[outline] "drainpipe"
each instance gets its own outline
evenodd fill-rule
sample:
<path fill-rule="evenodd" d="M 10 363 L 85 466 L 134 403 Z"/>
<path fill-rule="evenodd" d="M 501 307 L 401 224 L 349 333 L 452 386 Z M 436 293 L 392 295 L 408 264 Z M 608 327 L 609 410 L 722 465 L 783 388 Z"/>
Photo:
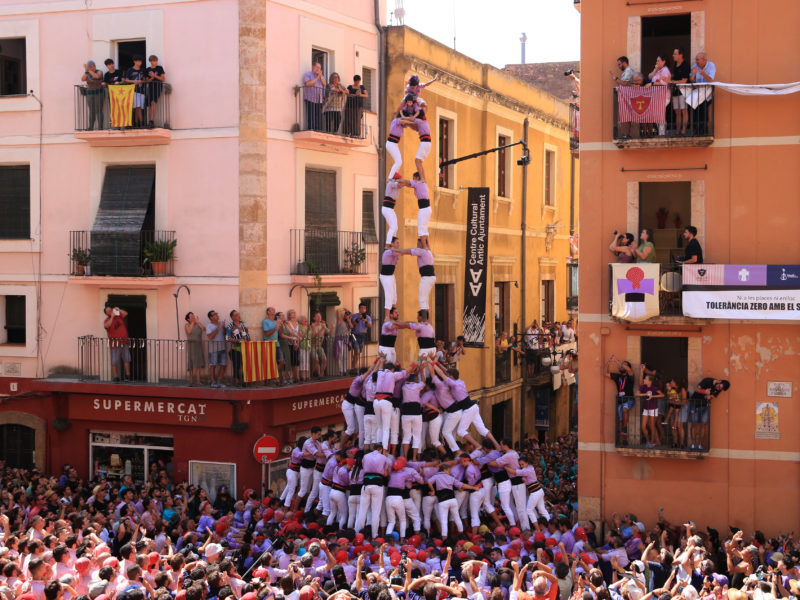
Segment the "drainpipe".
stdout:
<path fill-rule="evenodd" d="M 374 18 L 378 36 L 378 47 L 379 63 L 378 68 L 379 88 L 378 107 L 378 141 L 377 145 L 378 159 L 378 188 L 377 192 L 378 238 L 378 260 L 380 264 L 386 232 L 384 219 L 380 215 L 380 208 L 386 183 L 386 160 L 382 145 L 387 136 L 386 127 L 386 106 L 388 79 L 386 71 L 388 47 L 388 42 L 385 28 L 381 25 L 380 12 L 381 0 L 374 0 Z M 379 301 L 377 312 L 381 320 L 383 316 L 384 294 L 382 286 L 378 283 Z"/>
<path fill-rule="evenodd" d="M 521 225 L 521 314 L 523 337 L 526 331 L 527 315 L 526 307 L 527 299 L 527 272 L 526 249 L 526 229 L 527 207 L 528 169 L 528 160 L 522 164 L 522 202 Z M 522 434 L 525 433 L 525 423 L 527 384 L 527 363 L 525 363 L 525 372 L 523 372 L 520 409 L 520 442 L 522 443 Z M 523 123 L 524 130 L 523 133 L 524 149 L 528 153 L 528 136 L 529 120 L 526 116 Z"/>

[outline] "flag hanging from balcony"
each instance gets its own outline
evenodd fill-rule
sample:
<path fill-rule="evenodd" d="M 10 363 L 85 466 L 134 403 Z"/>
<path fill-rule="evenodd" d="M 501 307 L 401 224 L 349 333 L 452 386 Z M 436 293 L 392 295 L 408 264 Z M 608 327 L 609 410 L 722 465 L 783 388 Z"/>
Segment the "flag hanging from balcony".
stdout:
<path fill-rule="evenodd" d="M 243 370 L 243 380 L 248 383 L 278 378 L 277 355 L 277 342 L 273 341 L 250 341 L 248 342 L 241 342 L 241 347 Z"/>
<path fill-rule="evenodd" d="M 665 110 L 671 95 L 670 86 L 660 85 L 648 87 L 621 86 L 617 88 L 619 122 L 650 123 L 665 123 Z"/>
<path fill-rule="evenodd" d="M 134 84 L 128 85 L 112 85 L 108 86 L 110 108 L 109 113 L 112 127 L 129 127 L 132 123 L 132 117 Z"/>
<path fill-rule="evenodd" d="M 660 265 L 653 263 L 638 263 L 634 264 L 614 263 L 612 267 L 611 282 L 611 316 L 631 322 L 642 321 L 659 315 L 659 287 Z"/>

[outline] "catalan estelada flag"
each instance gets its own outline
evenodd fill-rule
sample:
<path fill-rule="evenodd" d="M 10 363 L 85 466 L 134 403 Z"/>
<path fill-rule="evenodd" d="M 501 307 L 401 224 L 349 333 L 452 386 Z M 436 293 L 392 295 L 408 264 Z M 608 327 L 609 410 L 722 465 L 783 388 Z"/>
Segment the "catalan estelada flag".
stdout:
<path fill-rule="evenodd" d="M 240 342 L 243 367 L 243 380 L 248 383 L 265 380 L 273 379 L 278 377 L 277 357 L 277 341 L 248 341 L 250 342 Z"/>
<path fill-rule="evenodd" d="M 129 127 L 132 123 L 133 97 L 135 84 L 128 85 L 108 85 L 110 108 L 109 113 L 112 127 Z"/>

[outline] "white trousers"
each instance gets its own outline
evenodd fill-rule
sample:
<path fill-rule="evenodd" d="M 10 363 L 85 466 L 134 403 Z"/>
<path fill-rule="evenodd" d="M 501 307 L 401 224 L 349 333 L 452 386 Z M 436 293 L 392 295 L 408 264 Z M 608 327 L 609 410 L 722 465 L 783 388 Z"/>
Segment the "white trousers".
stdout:
<path fill-rule="evenodd" d="M 384 355 L 386 362 L 391 362 L 396 364 L 396 352 L 394 347 L 390 347 L 378 346 L 378 353 Z"/>
<path fill-rule="evenodd" d="M 427 495 L 422 497 L 422 518 L 424 527 L 429 533 L 431 529 L 431 518 L 437 503 L 437 499 L 435 496 Z"/>
<path fill-rule="evenodd" d="M 309 492 L 311 488 L 315 471 L 316 470 L 312 468 L 308 468 L 300 467 L 300 475 L 299 479 L 300 483 L 300 488 L 298 493 L 298 497 L 305 497 Z"/>
<path fill-rule="evenodd" d="M 468 503 L 468 496 L 470 492 L 467 490 L 458 490 L 454 493 L 458 504 L 459 514 L 462 520 L 463 521 L 467 517 Z"/>
<path fill-rule="evenodd" d="M 528 495 L 527 506 L 527 513 L 530 523 L 533 524 L 537 522 L 538 517 L 543 517 L 549 521 L 550 519 L 550 515 L 545 506 L 545 495 L 543 489 L 540 489 Z"/>
<path fill-rule="evenodd" d="M 322 474 L 323 473 L 315 469 L 313 473 L 313 479 L 311 487 L 307 500 L 305 510 L 307 512 L 309 512 L 315 500 L 319 497 L 320 491 L 320 483 Z"/>
<path fill-rule="evenodd" d="M 405 538 L 407 524 L 406 511 L 404 500 L 401 496 L 392 495 L 387 497 L 385 502 L 387 514 L 387 522 L 386 535 L 389 536 L 394 530 L 396 524 L 400 538 Z"/>
<path fill-rule="evenodd" d="M 443 419 L 442 414 L 438 414 L 437 416 L 426 424 L 428 429 L 427 434 L 428 432 L 427 438 L 432 446 L 436 448 L 442 447 L 442 443 L 440 439 L 440 435 L 443 423 Z"/>
<path fill-rule="evenodd" d="M 381 213 L 385 220 L 387 225 L 386 240 L 386 244 L 390 244 L 394 236 L 396 236 L 398 229 L 398 225 L 397 216 L 394 209 L 386 206 L 382 206 Z"/>
<path fill-rule="evenodd" d="M 420 359 L 428 358 L 431 360 L 435 359 L 436 353 L 436 348 L 422 348 L 418 350 L 418 355 Z"/>
<path fill-rule="evenodd" d="M 394 162 L 390 169 L 389 174 L 387 179 L 390 180 L 394 177 L 395 173 L 401 168 L 403 162 L 402 159 L 402 155 L 400 151 L 398 143 L 390 141 L 387 141 L 385 145 L 386 151 L 392 158 Z"/>
<path fill-rule="evenodd" d="M 364 442 L 365 432 L 364 417 L 365 407 L 357 404 L 354 408 L 355 413 L 357 422 L 358 430 L 359 448 L 362 449 L 364 448 Z"/>
<path fill-rule="evenodd" d="M 464 410 L 458 424 L 456 432 L 458 437 L 462 437 L 467 434 L 470 426 L 474 425 L 477 431 L 480 436 L 485 436 L 489 433 L 480 414 L 479 405 L 474 403 L 472 406 Z"/>
<path fill-rule="evenodd" d="M 432 212 L 432 208 L 429 206 L 424 208 L 418 209 L 417 219 L 418 229 L 418 236 L 429 236 L 428 228 L 428 224 L 431 217 Z"/>
<path fill-rule="evenodd" d="M 375 412 L 378 418 L 379 426 L 376 443 L 381 443 L 384 449 L 388 451 L 391 432 L 391 423 L 394 409 L 389 399 L 380 400 L 376 399 L 373 404 Z"/>
<path fill-rule="evenodd" d="M 322 509 L 322 515 L 327 517 L 330 513 L 330 493 L 332 489 L 330 486 L 320 483 L 319 489 L 319 493 L 320 505 Z"/>
<path fill-rule="evenodd" d="M 469 501 L 470 527 L 478 527 L 481 525 L 480 518 L 480 510 L 485 498 L 485 494 L 483 489 L 469 493 Z"/>
<path fill-rule="evenodd" d="M 371 534 L 373 539 L 378 536 L 378 532 L 380 523 L 384 489 L 382 486 L 374 485 L 365 485 L 362 489 L 362 493 L 360 497 L 360 503 L 359 510 L 355 525 L 355 531 L 360 532 L 364 527 L 368 512 L 371 518 Z"/>
<path fill-rule="evenodd" d="M 512 494 L 515 502 L 515 506 L 519 521 L 520 527 L 523 531 L 529 529 L 529 524 L 527 512 L 527 490 L 525 484 L 512 485 Z"/>
<path fill-rule="evenodd" d="M 432 144 L 431 142 L 420 142 L 415 158 L 424 161 L 428 156 L 430 152 Z"/>
<path fill-rule="evenodd" d="M 419 305 L 420 309 L 428 310 L 430 309 L 429 302 L 430 291 L 434 288 L 436 281 L 436 276 L 421 276 L 419 284 Z"/>
<path fill-rule="evenodd" d="M 511 503 L 512 488 L 510 480 L 506 480 L 498 483 L 498 495 L 499 493 L 501 507 L 509 522 L 510 526 L 516 526 L 517 521 Z"/>
<path fill-rule="evenodd" d="M 482 485 L 481 491 L 483 494 L 483 509 L 487 514 L 491 514 L 495 511 L 494 502 L 494 482 L 493 478 L 488 478 L 481 481 Z"/>
<path fill-rule="evenodd" d="M 330 506 L 330 510 L 327 521 L 328 526 L 337 523 L 340 529 L 344 529 L 348 521 L 348 500 L 345 492 L 335 489 L 331 489 L 329 497 Z"/>
<path fill-rule="evenodd" d="M 345 434 L 351 436 L 358 431 L 358 423 L 355 412 L 356 405 L 345 399 L 342 403 L 342 413 L 343 413 L 346 425 Z"/>
<path fill-rule="evenodd" d="M 364 414 L 364 444 L 368 446 L 373 444 L 378 443 L 380 434 L 379 432 L 380 426 L 380 421 L 377 414 Z"/>
<path fill-rule="evenodd" d="M 287 483 L 281 495 L 280 499 L 284 501 L 284 506 L 289 507 L 295 495 L 299 482 L 299 472 L 291 469 L 287 469 L 286 476 Z"/>
<path fill-rule="evenodd" d="M 455 438 L 454 433 L 460 421 L 463 411 L 460 410 L 450 413 L 445 412 L 442 428 L 442 435 L 448 448 L 453 452 L 456 452 L 459 448 Z"/>
<path fill-rule="evenodd" d="M 448 534 L 448 521 L 451 520 L 454 522 L 459 533 L 463 532 L 463 524 L 459 515 L 458 508 L 458 501 L 454 498 L 438 503 L 437 510 L 439 518 L 442 539 L 446 538 Z"/>
<path fill-rule="evenodd" d="M 358 514 L 360 505 L 361 495 L 348 495 L 348 509 L 347 528 L 350 529 L 354 528 Z"/>
<path fill-rule="evenodd" d="M 402 438 L 402 444 L 405 445 L 411 444 L 412 448 L 419 450 L 420 446 L 422 431 L 422 415 L 402 415 L 401 417 L 403 437 Z"/>
<path fill-rule="evenodd" d="M 379 275 L 379 279 L 384 291 L 385 300 L 384 305 L 384 309 L 390 310 L 397 303 L 396 282 L 394 275 Z"/>
<path fill-rule="evenodd" d="M 421 500 L 420 489 L 410 491 L 410 497 L 404 500 L 404 504 L 407 517 L 407 520 L 411 521 L 414 532 L 419 532 L 421 528 L 421 519 L 419 507 Z M 417 492 L 416 497 L 414 496 L 414 492 Z"/>

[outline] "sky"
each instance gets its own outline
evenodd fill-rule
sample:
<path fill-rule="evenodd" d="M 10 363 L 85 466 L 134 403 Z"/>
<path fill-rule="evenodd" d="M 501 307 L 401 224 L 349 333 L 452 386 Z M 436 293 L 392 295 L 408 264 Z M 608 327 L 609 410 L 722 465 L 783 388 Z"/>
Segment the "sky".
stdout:
<path fill-rule="evenodd" d="M 569 0 L 387 0 L 388 24 L 398 24 L 392 14 L 398 4 L 405 9 L 404 24 L 452 48 L 454 33 L 456 50 L 474 59 L 500 68 L 508 64 L 521 62 L 521 49 L 520 38 L 523 32 L 527 35 L 526 63 L 580 60 L 580 15 Z"/>

